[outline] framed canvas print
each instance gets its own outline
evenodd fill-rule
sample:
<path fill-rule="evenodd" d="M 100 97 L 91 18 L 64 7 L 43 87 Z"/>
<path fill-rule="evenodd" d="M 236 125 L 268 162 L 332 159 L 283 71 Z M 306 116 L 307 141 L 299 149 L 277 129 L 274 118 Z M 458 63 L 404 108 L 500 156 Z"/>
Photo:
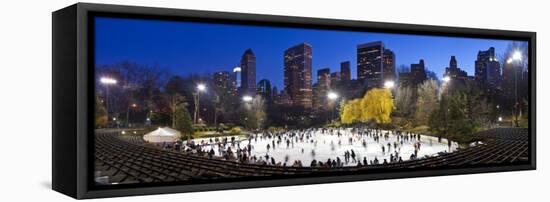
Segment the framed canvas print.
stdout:
<path fill-rule="evenodd" d="M 536 34 L 532 32 L 494 30 L 265 15 L 79 3 L 53 13 L 53 189 L 76 198 L 87 198 L 245 188 L 429 176 L 525 170 L 535 169 L 535 107 Z"/>

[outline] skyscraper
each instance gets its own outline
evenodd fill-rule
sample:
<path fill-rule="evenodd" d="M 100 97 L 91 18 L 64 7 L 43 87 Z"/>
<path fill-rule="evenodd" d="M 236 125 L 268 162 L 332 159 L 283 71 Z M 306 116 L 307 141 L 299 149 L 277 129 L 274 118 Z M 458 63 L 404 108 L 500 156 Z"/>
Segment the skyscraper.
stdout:
<path fill-rule="evenodd" d="M 351 61 L 344 61 L 340 63 L 340 72 L 341 80 L 349 80 L 351 79 L 350 62 Z"/>
<path fill-rule="evenodd" d="M 272 99 L 275 100 L 279 95 L 279 94 L 278 90 L 276 86 L 273 86 L 272 91 Z"/>
<path fill-rule="evenodd" d="M 339 72 L 332 72 L 330 75 L 330 77 L 331 83 L 335 83 L 341 80 L 341 73 Z"/>
<path fill-rule="evenodd" d="M 256 58 L 254 54 L 251 49 L 247 49 L 244 53 L 241 59 L 241 88 L 240 86 L 241 93 L 248 94 L 248 93 L 252 93 L 256 91 Z"/>
<path fill-rule="evenodd" d="M 396 67 L 395 62 L 396 60 L 394 52 L 388 49 L 385 49 L 383 53 L 383 76 L 384 80 L 388 80 L 395 81 L 396 79 Z"/>
<path fill-rule="evenodd" d="M 495 51 L 494 47 L 490 47 L 487 51 L 479 51 L 477 56 L 477 60 L 475 62 L 475 80 L 480 82 L 484 82 L 495 88 L 500 85 L 501 77 L 500 64 L 495 56 Z"/>
<path fill-rule="evenodd" d="M 409 70 L 400 72 L 398 73 L 399 77 L 399 86 L 406 86 L 411 87 L 415 85 L 412 75 L 409 68 Z"/>
<path fill-rule="evenodd" d="M 422 59 L 420 59 L 418 64 L 411 64 L 411 68 L 410 73 L 412 78 L 413 85 L 418 85 L 423 83 L 427 78 L 425 68 L 424 60 Z"/>
<path fill-rule="evenodd" d="M 357 76 L 359 80 L 366 81 L 368 88 L 376 87 L 382 87 L 385 80 L 396 80 L 395 63 L 395 54 L 390 50 L 385 48 L 383 42 L 379 41 L 374 42 L 364 44 L 357 45 Z"/>
<path fill-rule="evenodd" d="M 266 101 L 271 102 L 272 100 L 272 90 L 270 81 L 266 79 L 263 79 L 259 81 L 257 87 L 257 94 L 262 96 Z"/>
<path fill-rule="evenodd" d="M 317 72 L 317 82 L 314 86 L 313 89 L 314 100 L 313 98 L 313 107 L 315 111 L 320 111 L 324 109 L 325 108 L 326 100 L 326 96 L 330 88 L 331 84 L 331 76 L 330 69 L 328 68 L 322 68 L 324 69 L 319 69 Z"/>
<path fill-rule="evenodd" d="M 383 58 L 384 44 L 380 41 L 375 41 L 377 42 L 372 42 L 364 44 L 357 45 L 357 75 L 358 79 L 363 80 L 367 80 L 367 82 L 372 82 L 381 83 L 382 78 L 383 66 Z"/>
<path fill-rule="evenodd" d="M 500 63 L 497 61 L 490 61 L 487 65 L 487 78 L 486 80 L 488 84 L 494 88 L 498 88 L 500 86 L 502 79 L 501 71 L 500 67 Z"/>
<path fill-rule="evenodd" d="M 218 94 L 222 96 L 228 95 L 232 95 L 233 94 L 234 86 L 233 77 L 230 72 L 226 71 L 218 71 L 220 72 L 215 72 L 213 76 L 214 78 L 214 82 L 215 88 Z"/>
<path fill-rule="evenodd" d="M 289 96 L 293 105 L 297 106 L 301 106 L 305 108 L 312 108 L 312 49 L 310 44 L 302 43 L 285 50 L 284 55 L 284 87 L 285 91 Z"/>
<path fill-rule="evenodd" d="M 457 61 L 455 56 L 451 56 L 450 62 L 449 63 L 449 67 L 446 68 L 445 75 L 451 77 L 453 81 L 455 80 L 464 81 L 468 79 L 467 73 L 459 68 L 458 69 Z"/>
<path fill-rule="evenodd" d="M 285 106 L 289 106 L 293 104 L 291 99 L 288 93 L 284 90 L 279 94 L 276 104 L 277 104 Z"/>
<path fill-rule="evenodd" d="M 327 89 L 330 87 L 331 77 L 330 69 L 328 68 L 322 68 L 324 69 L 319 69 L 317 72 L 317 82 L 321 88 L 326 89 Z"/>

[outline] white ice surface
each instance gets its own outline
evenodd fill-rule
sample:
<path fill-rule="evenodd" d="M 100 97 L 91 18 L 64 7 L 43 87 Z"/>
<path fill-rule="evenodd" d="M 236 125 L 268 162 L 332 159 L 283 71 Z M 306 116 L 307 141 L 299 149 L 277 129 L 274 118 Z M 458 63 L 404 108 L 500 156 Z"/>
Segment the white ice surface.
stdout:
<path fill-rule="evenodd" d="M 351 129 L 343 129 L 339 130 L 342 135 L 338 137 L 335 132 L 322 134 L 320 131 L 313 133 L 311 137 L 307 140 L 295 142 L 287 147 L 285 139 L 278 145 L 276 138 L 268 138 L 259 133 L 257 140 L 252 139 L 251 143 L 252 147 L 251 154 L 252 156 L 256 155 L 258 159 L 268 154 L 270 158 L 273 157 L 276 162 L 284 162 L 287 155 L 289 159 L 286 165 L 291 165 L 294 160 L 301 160 L 304 166 L 309 166 L 313 159 L 324 162 L 328 159 L 334 160 L 338 156 L 344 163 L 344 152 L 353 149 L 358 158 L 362 161 L 365 156 L 369 162 L 376 157 L 381 164 L 385 158 L 389 163 L 390 154 L 394 154 L 394 142 L 397 142 L 397 136 L 390 132 L 389 139 L 380 138 L 377 143 L 372 136 L 361 136 L 351 132 Z M 418 158 L 423 158 L 426 156 L 433 156 L 440 152 L 453 152 L 459 147 L 454 141 L 449 149 L 447 139 L 443 138 L 441 142 L 438 142 L 436 137 L 421 135 L 420 146 L 418 153 Z M 419 141 L 410 139 L 407 141 L 403 141 L 403 145 L 398 144 L 397 151 L 404 161 L 409 160 L 410 156 L 414 153 L 414 144 Z M 236 140 L 240 141 L 241 144 L 227 145 L 225 149 L 229 147 L 236 152 L 237 146 L 244 149 L 249 140 L 241 136 L 235 136 Z M 203 150 L 209 151 L 213 147 L 215 155 L 219 156 L 218 145 L 214 145 L 203 146 Z M 210 138 L 194 139 L 194 141 L 198 143 L 202 141 L 208 142 Z M 272 143 L 275 139 L 275 148 L 271 147 L 268 151 L 267 145 Z M 350 162 L 343 166 L 354 166 L 358 164 Z M 388 152 L 387 142 L 391 144 L 390 152 Z M 382 146 L 386 146 L 386 151 L 382 153 Z M 350 137 L 353 139 L 352 143 L 348 142 Z M 363 145 L 363 140 L 366 140 L 366 146 Z"/>

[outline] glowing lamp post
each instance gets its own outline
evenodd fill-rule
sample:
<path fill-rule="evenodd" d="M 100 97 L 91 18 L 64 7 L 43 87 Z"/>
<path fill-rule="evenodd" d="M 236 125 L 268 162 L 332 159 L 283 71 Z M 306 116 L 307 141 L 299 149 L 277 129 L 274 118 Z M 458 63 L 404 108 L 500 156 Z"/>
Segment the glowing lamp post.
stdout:
<path fill-rule="evenodd" d="M 395 82 L 390 80 L 388 82 L 387 80 L 384 84 L 384 87 L 387 89 L 393 89 L 395 86 Z"/>
<path fill-rule="evenodd" d="M 200 93 L 206 91 L 206 85 L 202 84 L 198 84 L 196 88 L 196 92 L 194 98 L 195 96 L 195 102 L 194 119 L 194 123 L 197 124 L 197 121 L 200 116 L 200 109 L 199 111 L 200 105 Z"/>
<path fill-rule="evenodd" d="M 243 96 L 242 100 L 247 103 L 251 102 L 253 99 L 251 96 L 246 95 L 244 96 Z"/>
<path fill-rule="evenodd" d="M 522 53 L 519 51 L 517 50 L 513 52 L 510 58 L 508 58 L 507 63 L 509 64 L 515 62 L 521 62 L 522 60 Z"/>
<path fill-rule="evenodd" d="M 443 93 L 448 86 L 449 82 L 450 84 L 451 78 L 450 76 L 445 76 L 441 79 L 442 85 L 440 87 L 439 94 L 439 98 L 440 100 Z"/>
<path fill-rule="evenodd" d="M 513 69 L 514 73 L 514 90 L 515 98 L 514 102 L 513 109 L 514 114 L 513 114 L 515 126 L 519 128 L 519 114 L 520 109 L 518 97 L 517 74 L 518 71 L 515 69 Z M 512 55 L 505 61 L 509 64 L 516 63 L 516 69 L 518 65 L 519 65 L 523 58 L 522 57 L 522 52 L 518 50 L 517 50 L 512 53 Z"/>
<path fill-rule="evenodd" d="M 245 104 L 245 107 L 248 111 L 251 108 L 250 103 L 251 103 L 253 99 L 254 98 L 248 95 L 244 95 L 242 98 L 242 100 Z M 248 120 L 248 114 L 250 113 L 244 113 L 246 114 L 244 119 L 246 123 Z"/>
<path fill-rule="evenodd" d="M 108 124 L 109 118 L 109 86 L 111 85 L 115 85 L 117 84 L 117 80 L 114 79 L 109 77 L 104 77 L 100 78 L 100 83 L 104 85 L 105 85 L 105 94 L 106 102 L 105 106 L 107 118 L 107 125 L 110 125 Z M 114 118 L 113 118 L 114 119 L 113 121 L 117 120 Z"/>
<path fill-rule="evenodd" d="M 332 101 L 336 100 L 337 98 L 338 100 L 338 94 L 334 92 L 329 92 L 327 95 L 328 98 Z"/>
<path fill-rule="evenodd" d="M 331 91 L 327 93 L 327 98 L 335 105 L 336 101 L 339 97 L 339 95 L 335 92 Z M 331 111 L 332 111 L 332 115 L 331 120 L 335 117 L 335 107 L 336 106 L 332 106 Z"/>
<path fill-rule="evenodd" d="M 205 91 L 206 90 L 206 86 L 203 84 L 198 84 L 197 87 L 198 90 L 201 91 Z"/>
<path fill-rule="evenodd" d="M 450 82 L 451 78 L 448 76 L 444 76 L 442 79 L 443 82 L 446 83 Z"/>

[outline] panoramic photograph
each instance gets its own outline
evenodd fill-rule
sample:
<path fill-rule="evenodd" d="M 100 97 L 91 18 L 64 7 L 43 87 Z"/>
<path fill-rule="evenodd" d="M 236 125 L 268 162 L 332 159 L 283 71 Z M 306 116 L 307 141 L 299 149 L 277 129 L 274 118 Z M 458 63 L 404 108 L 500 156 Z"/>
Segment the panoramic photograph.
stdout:
<path fill-rule="evenodd" d="M 529 44 L 525 41 L 436 36 L 358 31 L 351 31 L 159 20 L 94 17 L 94 54 L 95 82 L 93 174 L 95 186 L 112 186 L 122 184 L 135 184 L 173 183 L 190 184 L 362 174 L 486 167 L 529 164 Z"/>

